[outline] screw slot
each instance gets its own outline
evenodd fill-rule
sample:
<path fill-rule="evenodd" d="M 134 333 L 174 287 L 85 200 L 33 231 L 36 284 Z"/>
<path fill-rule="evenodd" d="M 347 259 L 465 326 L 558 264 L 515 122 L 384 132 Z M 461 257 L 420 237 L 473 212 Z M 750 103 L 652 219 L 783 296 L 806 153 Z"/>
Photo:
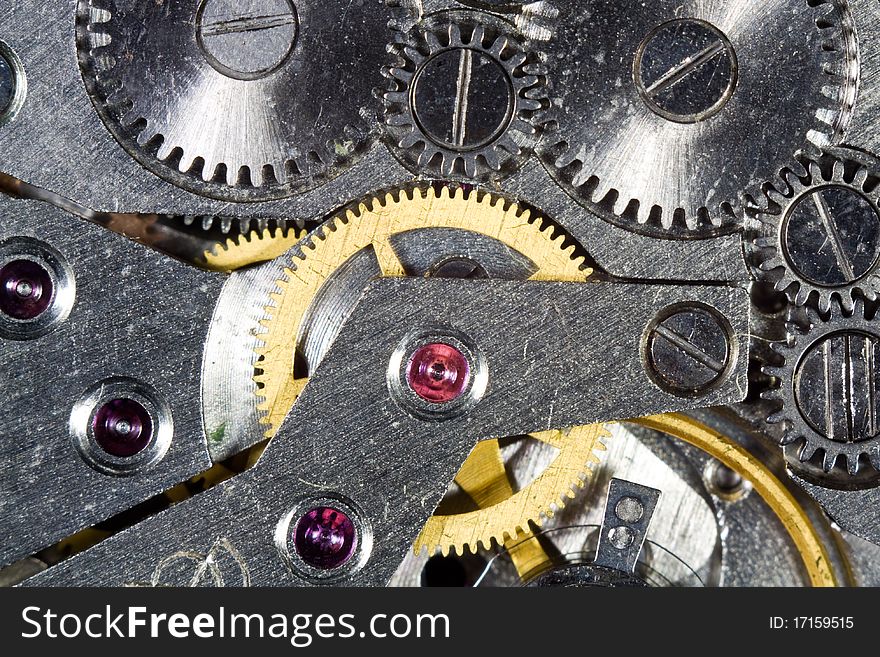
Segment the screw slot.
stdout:
<path fill-rule="evenodd" d="M 252 81 L 267 77 L 276 71 L 288 61 L 294 51 L 299 34 L 299 20 L 296 8 L 291 0 L 262 0 L 258 2 L 242 3 L 237 0 L 202 0 L 196 15 L 196 39 L 206 59 L 213 68 L 223 75 L 237 80 Z"/>
<path fill-rule="evenodd" d="M 736 342 L 732 339 L 733 331 L 727 319 L 713 308 L 697 302 L 672 305 L 662 310 L 648 326 L 645 334 L 643 357 L 648 375 L 662 389 L 679 397 L 697 397 L 705 395 L 719 386 L 726 380 L 736 359 Z"/>
<path fill-rule="evenodd" d="M 658 26 L 648 34 L 637 51 L 633 72 L 635 84 L 642 99 L 653 112 L 671 121 L 682 123 L 694 123 L 705 120 L 719 112 L 733 95 L 737 84 L 738 68 L 736 55 L 727 37 L 717 28 L 702 20 L 688 18 L 669 21 Z"/>

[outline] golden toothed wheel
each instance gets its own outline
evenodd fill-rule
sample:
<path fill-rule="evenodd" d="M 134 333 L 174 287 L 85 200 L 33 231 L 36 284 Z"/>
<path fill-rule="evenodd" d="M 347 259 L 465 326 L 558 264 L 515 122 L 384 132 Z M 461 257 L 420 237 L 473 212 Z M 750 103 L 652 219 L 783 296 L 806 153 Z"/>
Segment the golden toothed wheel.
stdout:
<path fill-rule="evenodd" d="M 272 260 L 289 250 L 304 236 L 305 231 L 294 226 L 284 229 L 277 228 L 274 232 L 268 229 L 258 230 L 249 233 L 227 238 L 225 242 L 215 244 L 212 249 L 204 253 L 199 264 L 210 270 L 229 272 L 251 265 Z"/>
<path fill-rule="evenodd" d="M 499 545 L 515 541 L 531 533 L 530 522 L 540 526 L 545 518 L 549 518 L 582 488 L 586 479 L 591 476 L 593 466 L 599 463 L 599 452 L 606 450 L 602 439 L 611 436 L 604 426 L 598 424 L 532 433 L 528 437 L 555 448 L 556 456 L 547 468 L 535 479 L 518 490 L 514 489 L 502 455 L 500 443 L 495 439 L 480 442 L 466 460 L 455 479 L 457 487 L 469 496 L 478 509 L 451 514 L 437 513 L 430 518 L 416 540 L 414 548 L 417 553 L 426 548 L 430 553 L 438 550 L 447 555 L 451 549 L 462 555 L 467 548 L 474 553 L 480 546 L 491 550 L 493 541 Z M 535 551 L 540 546 L 530 545 L 528 550 Z"/>
<path fill-rule="evenodd" d="M 571 238 L 547 220 L 518 205 L 487 193 L 456 190 L 443 186 L 438 191 L 432 187 L 403 190 L 370 199 L 330 219 L 290 252 L 290 262 L 267 308 L 256 374 L 267 437 L 273 436 L 328 349 L 368 281 L 378 276 L 482 277 L 503 279 L 584 282 L 593 274 Z M 564 503 L 583 482 L 602 447 L 600 426 L 536 433 L 533 437 L 557 450 L 556 458 L 541 476 L 517 491 L 512 486 L 496 440 L 481 442 L 458 474 L 457 483 L 483 511 L 432 518 L 416 545 L 459 550 L 518 536 Z M 234 256 L 235 247 L 228 248 L 225 257 Z"/>

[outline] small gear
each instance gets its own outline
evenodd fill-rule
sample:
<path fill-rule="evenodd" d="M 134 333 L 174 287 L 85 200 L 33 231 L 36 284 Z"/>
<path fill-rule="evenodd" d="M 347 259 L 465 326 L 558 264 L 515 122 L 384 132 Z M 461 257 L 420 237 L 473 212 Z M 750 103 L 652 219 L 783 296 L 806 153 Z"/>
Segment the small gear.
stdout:
<path fill-rule="evenodd" d="M 549 518 L 582 488 L 586 479 L 592 476 L 592 467 L 599 462 L 598 453 L 606 449 L 602 439 L 611 436 L 602 424 L 533 433 L 528 436 L 556 448 L 557 454 L 551 464 L 535 479 L 516 492 L 512 488 L 497 439 L 480 442 L 465 462 L 454 481 L 477 505 L 479 509 L 450 514 L 441 513 L 431 516 L 414 544 L 415 552 L 440 550 L 444 555 L 454 550 L 461 555 L 468 549 L 474 552 L 481 546 L 487 550 L 493 548 L 493 541 L 499 545 L 531 535 L 530 522 L 540 526 L 543 518 Z"/>
<path fill-rule="evenodd" d="M 813 309 L 807 308 L 810 326 L 807 330 L 790 323 L 788 339 L 785 343 L 775 343 L 772 348 L 785 359 L 781 366 L 765 366 L 762 371 L 778 379 L 779 385 L 763 393 L 762 397 L 782 402 L 782 408 L 767 419 L 770 423 L 784 422 L 785 430 L 782 445 L 804 441 L 797 458 L 807 462 L 818 452 L 824 455 L 822 466 L 825 472 L 830 472 L 841 456 L 849 475 L 856 475 L 867 461 L 875 470 L 880 470 L 880 397 L 877 393 L 877 378 L 880 371 L 880 326 L 873 317 L 868 315 L 863 301 L 858 299 L 851 312 L 843 312 L 837 303 L 832 306 L 832 313 L 827 319 L 820 317 Z"/>
<path fill-rule="evenodd" d="M 708 3 L 701 0 L 620 0 L 561 0 L 557 36 L 548 47 L 548 64 L 559 98 L 553 102 L 555 130 L 540 145 L 542 160 L 556 180 L 585 206 L 620 227 L 651 236 L 685 238 L 708 237 L 735 231 L 742 222 L 742 207 L 751 205 L 765 182 L 769 182 L 802 151 L 813 152 L 837 139 L 850 119 L 857 70 L 856 45 L 850 30 L 843 29 L 848 9 L 826 0 L 722 0 Z M 582 65 L 571 65 L 570 52 L 579 52 Z"/>
<path fill-rule="evenodd" d="M 484 180 L 497 179 L 509 174 L 530 155 L 540 137 L 541 117 L 548 104 L 542 69 L 534 55 L 529 55 L 518 38 L 504 31 L 490 15 L 484 15 L 477 21 L 438 24 L 416 28 L 405 41 L 394 46 L 399 62 L 385 72 L 391 87 L 384 95 L 384 124 L 392 149 L 404 164 L 414 171 Z"/>
<path fill-rule="evenodd" d="M 166 2 L 143 2 L 139 0 L 79 0 L 77 14 L 79 60 L 86 86 L 104 123 L 120 144 L 145 167 L 173 183 L 200 194 L 231 201 L 253 201 L 288 196 L 316 186 L 359 158 L 373 139 L 374 126 L 366 119 L 382 80 L 378 65 L 393 34 L 387 23 L 402 9 L 388 7 L 384 0 L 371 0 L 353 4 L 282 0 L 177 0 Z"/>
<path fill-rule="evenodd" d="M 878 173 L 861 165 L 851 164 L 835 158 L 832 163 L 824 167 L 814 160 L 806 163 L 806 175 L 800 177 L 788 170 L 782 174 L 789 187 L 783 193 L 773 188 L 766 191 L 770 202 L 768 209 L 756 214 L 755 236 L 746 244 L 759 264 L 756 273 L 760 279 L 772 281 L 777 291 L 784 291 L 792 303 L 801 306 L 812 300 L 816 301 L 821 312 L 828 313 L 832 298 L 836 298 L 847 312 L 852 311 L 854 298 L 859 295 L 874 301 L 880 290 L 880 209 L 878 205 Z"/>
<path fill-rule="evenodd" d="M 304 235 L 306 231 L 293 227 L 289 227 L 285 230 L 280 228 L 273 231 L 267 228 L 249 233 L 227 238 L 225 242 L 215 244 L 212 248 L 203 253 L 200 264 L 206 268 L 215 271 L 231 272 L 247 266 L 272 260 L 291 249 Z"/>

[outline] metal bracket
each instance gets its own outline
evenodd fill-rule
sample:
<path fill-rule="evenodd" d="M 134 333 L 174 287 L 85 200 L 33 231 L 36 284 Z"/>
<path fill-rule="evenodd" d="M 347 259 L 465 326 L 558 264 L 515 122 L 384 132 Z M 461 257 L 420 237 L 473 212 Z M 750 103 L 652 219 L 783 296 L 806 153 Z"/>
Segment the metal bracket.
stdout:
<path fill-rule="evenodd" d="M 734 402 L 745 394 L 749 302 L 744 290 L 716 287 L 516 282 L 485 280 L 377 279 L 369 287 L 257 466 L 241 475 L 161 513 L 32 579 L 33 584 L 125 584 L 151 582 L 155 569 L 180 552 L 206 553 L 219 540 L 231 546 L 253 585 L 330 584 L 377 585 L 386 583 L 475 442 L 481 439 L 615 419 Z M 677 396 L 659 389 L 648 375 L 642 361 L 645 333 L 654 318 L 671 304 L 693 301 L 713 307 L 729 321 L 738 353 L 723 383 L 701 396 Z M 450 327 L 484 357 L 488 378 L 484 397 L 465 411 L 443 418 L 414 416 L 389 393 L 389 368 L 399 347 L 423 327 Z M 344 570 L 344 578 L 318 577 L 297 565 L 291 542 L 297 514 L 311 505 L 324 505 L 331 499 L 353 516 L 359 537 L 358 556 Z"/>
<path fill-rule="evenodd" d="M 610 482 L 594 565 L 607 567 L 626 573 L 633 573 L 646 538 L 653 514 L 661 494 L 659 490 L 624 480 L 613 478 Z"/>

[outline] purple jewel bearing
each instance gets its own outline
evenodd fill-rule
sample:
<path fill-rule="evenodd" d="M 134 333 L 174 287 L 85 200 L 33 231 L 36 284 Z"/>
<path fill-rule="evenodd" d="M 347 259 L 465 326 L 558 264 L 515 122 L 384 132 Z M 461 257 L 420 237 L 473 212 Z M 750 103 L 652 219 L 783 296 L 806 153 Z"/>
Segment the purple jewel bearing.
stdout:
<path fill-rule="evenodd" d="M 0 267 L 0 312 L 16 320 L 33 320 L 47 311 L 54 296 L 54 285 L 52 277 L 48 270 L 38 262 L 25 259 L 15 259 Z"/>
<path fill-rule="evenodd" d="M 348 515 L 339 509 L 328 506 L 317 506 L 304 513 L 296 523 L 292 531 L 292 543 L 299 557 L 309 566 L 322 570 L 330 570 L 338 568 L 350 560 L 354 554 L 357 546 L 357 531 L 354 523 Z"/>
<path fill-rule="evenodd" d="M 133 399 L 120 398 L 107 401 L 97 409 L 92 421 L 92 430 L 96 442 L 104 451 L 113 456 L 124 458 L 133 456 L 144 450 L 150 443 L 153 433 L 153 424 L 148 411 L 143 405 Z"/>

